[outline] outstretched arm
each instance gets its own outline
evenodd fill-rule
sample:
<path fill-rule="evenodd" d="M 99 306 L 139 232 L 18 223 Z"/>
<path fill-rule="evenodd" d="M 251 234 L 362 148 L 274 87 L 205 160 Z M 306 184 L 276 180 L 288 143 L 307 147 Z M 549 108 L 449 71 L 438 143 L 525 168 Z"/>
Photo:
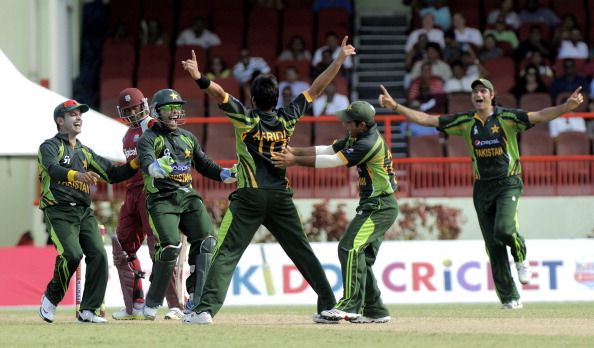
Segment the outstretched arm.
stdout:
<path fill-rule="evenodd" d="M 580 92 L 583 87 L 580 86 L 572 93 L 565 103 L 551 107 L 545 108 L 539 111 L 533 112 L 528 112 L 528 118 L 531 123 L 534 124 L 542 123 L 550 121 L 558 117 L 563 114 L 575 109 L 582 103 L 584 99 L 582 94 Z"/>
<path fill-rule="evenodd" d="M 224 103 L 227 93 L 221 86 L 215 82 L 207 79 L 202 74 L 199 69 L 194 50 L 192 50 L 192 58 L 185 60 L 181 62 L 183 67 L 189 74 L 198 84 L 200 88 L 205 90 L 205 92 L 219 104 Z"/>
<path fill-rule="evenodd" d="M 331 168 L 346 165 L 343 161 L 334 151 L 331 144 L 330 146 L 298 147 L 287 147 L 282 153 L 272 153 L 272 161 L 275 167 L 284 168 L 295 165 L 320 168 Z"/>
<path fill-rule="evenodd" d="M 351 45 L 347 43 L 348 36 L 345 36 L 342 41 L 341 46 L 340 52 L 337 58 L 315 79 L 310 87 L 307 91 L 311 97 L 315 99 L 320 96 L 327 86 L 335 77 L 340 69 L 340 68 L 348 56 L 356 54 L 355 48 Z"/>
<path fill-rule="evenodd" d="M 420 125 L 425 126 L 435 127 L 439 126 L 439 120 L 437 117 L 431 116 L 423 112 L 417 111 L 397 103 L 391 96 L 382 84 L 380 86 L 382 93 L 379 95 L 378 100 L 380 106 L 390 109 L 399 114 L 403 115 L 410 121 Z"/>

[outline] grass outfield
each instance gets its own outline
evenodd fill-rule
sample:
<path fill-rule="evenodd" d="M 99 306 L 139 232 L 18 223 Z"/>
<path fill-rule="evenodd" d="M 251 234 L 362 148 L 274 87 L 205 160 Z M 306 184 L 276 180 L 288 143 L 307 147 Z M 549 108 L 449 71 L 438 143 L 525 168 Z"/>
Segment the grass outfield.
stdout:
<path fill-rule="evenodd" d="M 161 310 L 156 321 L 140 321 L 130 322 L 110 320 L 107 324 L 81 324 L 75 321 L 73 308 L 59 308 L 54 324 L 47 324 L 38 317 L 37 309 L 0 310 L 0 346 L 13 347 L 98 347 L 102 346 L 121 347 L 283 347 L 357 347 L 583 347 L 592 347 L 594 343 L 594 303 L 528 303 L 523 310 L 502 310 L 495 304 L 396 305 L 390 306 L 392 321 L 386 324 L 354 324 L 343 322 L 337 325 L 314 324 L 311 320 L 314 306 L 276 306 L 224 307 L 214 319 L 214 325 L 207 326 L 187 325 L 161 319 L 166 310 Z M 116 309 L 108 309 L 109 316 Z"/>

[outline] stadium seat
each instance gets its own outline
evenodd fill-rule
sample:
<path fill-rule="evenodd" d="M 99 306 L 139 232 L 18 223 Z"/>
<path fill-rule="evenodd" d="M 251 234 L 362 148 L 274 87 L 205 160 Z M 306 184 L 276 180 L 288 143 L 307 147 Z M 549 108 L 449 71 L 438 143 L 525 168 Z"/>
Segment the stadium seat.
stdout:
<path fill-rule="evenodd" d="M 317 47 L 322 46 L 325 41 L 326 32 L 333 31 L 339 35 L 339 39 L 350 32 L 350 21 L 348 12 L 342 8 L 325 8 L 317 12 Z"/>
<path fill-rule="evenodd" d="M 467 145 L 465 142 L 465 138 L 461 136 L 449 136 L 446 140 L 446 152 L 448 157 L 464 157 L 469 156 Z"/>
<path fill-rule="evenodd" d="M 576 72 L 580 75 L 587 65 L 588 61 L 585 59 L 572 59 L 575 61 Z M 554 65 L 554 70 L 556 75 L 563 75 L 564 71 L 563 64 L 564 59 L 556 59 Z"/>
<path fill-rule="evenodd" d="M 102 52 L 101 79 L 116 77 L 132 77 L 134 71 L 136 56 L 134 45 L 129 42 L 106 42 L 103 47 Z"/>
<path fill-rule="evenodd" d="M 299 122 L 296 127 L 294 132 L 290 140 L 289 145 L 295 147 L 308 147 L 312 146 L 312 134 L 313 122 Z"/>
<path fill-rule="evenodd" d="M 528 111 L 537 111 L 547 107 L 551 107 L 551 96 L 547 93 L 528 93 L 521 96 L 519 103 L 519 108 Z"/>
<path fill-rule="evenodd" d="M 170 39 L 175 40 L 173 28 L 174 20 L 174 6 L 164 6 L 163 1 L 161 0 L 143 0 L 142 2 L 144 6 L 143 18 L 147 20 L 155 19 L 158 20 L 161 25 L 162 32 Z"/>
<path fill-rule="evenodd" d="M 562 195 L 577 194 L 583 193 L 583 187 L 591 183 L 590 163 L 587 161 L 578 161 L 562 160 L 558 162 L 558 178 L 559 190 L 558 194 Z M 577 132 L 570 131 L 560 133 L 556 139 L 556 151 L 558 156 L 591 155 L 591 140 L 589 135 L 584 132 Z"/>
<path fill-rule="evenodd" d="M 205 49 L 200 46 L 190 45 L 182 45 L 176 47 L 175 53 L 175 57 L 173 61 L 173 78 L 181 77 L 185 77 L 189 76 L 187 72 L 182 67 L 181 61 L 191 58 L 192 54 L 192 50 L 194 50 L 200 70 L 206 73 L 209 69 L 207 62 L 207 53 Z"/>
<path fill-rule="evenodd" d="M 313 127 L 314 135 L 314 145 L 329 145 L 333 144 L 335 140 L 344 138 L 347 134 L 345 130 L 339 122 L 316 122 Z"/>
<path fill-rule="evenodd" d="M 444 163 L 411 163 L 409 175 L 411 194 L 415 195 L 427 196 L 438 195 L 443 195 L 445 191 L 444 180 Z M 444 148 L 439 135 L 428 135 L 426 136 L 414 136 L 409 138 L 409 157 L 413 158 L 430 157 L 444 157 Z"/>
<path fill-rule="evenodd" d="M 231 160 L 236 158 L 235 141 L 235 132 L 233 126 L 228 123 L 212 123 L 207 125 L 206 130 L 206 135 L 205 150 L 209 158 L 216 160 Z"/>
<path fill-rule="evenodd" d="M 541 129 L 530 129 L 520 134 L 520 150 L 522 156 L 550 156 L 554 154 L 554 141 L 550 136 L 549 132 Z"/>
<path fill-rule="evenodd" d="M 498 104 L 499 105 L 506 108 L 510 108 L 514 109 L 517 108 L 517 101 L 515 95 L 511 93 L 507 92 L 503 93 L 497 93 L 496 96 L 496 100 Z"/>
<path fill-rule="evenodd" d="M 187 117 L 201 117 L 205 116 L 205 108 L 206 96 L 205 92 L 198 87 L 195 82 L 189 77 L 181 77 L 173 80 L 173 89 L 177 91 L 182 97 L 187 102 L 185 106 L 186 114 Z"/>
<path fill-rule="evenodd" d="M 515 76 L 515 64 L 514 60 L 510 57 L 503 56 L 498 58 L 490 59 L 486 60 L 482 63 L 484 67 L 489 73 L 489 77 L 491 80 L 498 77 L 502 75 L 507 75 L 511 77 Z M 496 90 L 497 89 L 501 88 L 496 85 L 495 86 Z M 506 92 L 508 90 L 502 90 L 502 92 Z"/>
<path fill-rule="evenodd" d="M 239 99 L 240 97 L 240 92 L 239 83 L 232 76 L 228 78 L 223 79 L 219 79 L 213 80 L 217 83 L 228 93 L 235 97 Z"/>
<path fill-rule="evenodd" d="M 285 61 L 279 61 L 276 63 L 277 71 L 277 76 L 280 81 L 284 80 L 285 72 L 288 67 L 294 67 L 298 72 L 301 79 L 305 81 L 309 81 L 310 71 L 310 62 L 307 60 L 287 60 Z"/>
<path fill-rule="evenodd" d="M 521 42 L 528 39 L 532 27 L 536 26 L 540 28 L 541 32 L 541 36 L 543 40 L 547 40 L 550 36 L 550 31 L 548 26 L 544 23 L 527 23 L 520 26 L 517 31 L 518 40 Z"/>
<path fill-rule="evenodd" d="M 471 94 L 464 92 L 457 92 L 448 94 L 447 103 L 448 101 L 448 112 L 450 113 L 467 112 L 473 109 L 474 107 L 472 103 Z"/>
<path fill-rule="evenodd" d="M 253 57 L 259 57 L 263 58 L 272 70 L 276 61 L 277 54 L 276 47 L 276 43 L 274 46 L 270 43 L 266 44 L 267 43 L 253 43 L 249 48 L 250 52 Z"/>
<path fill-rule="evenodd" d="M 409 157 L 413 158 L 420 157 L 444 157 L 444 149 L 439 135 L 426 135 L 424 136 L 413 136 L 409 138 Z"/>
<path fill-rule="evenodd" d="M 250 13 L 249 20 L 249 25 L 246 46 L 251 48 L 255 44 L 268 44 L 272 46 L 275 54 L 278 45 L 279 33 L 279 17 L 277 9 L 265 8 L 256 8 Z"/>
<path fill-rule="evenodd" d="M 526 182 L 528 183 L 525 188 L 526 193 L 533 195 L 550 195 L 554 194 L 554 185 L 556 178 L 556 162 L 550 161 L 544 161 L 522 160 L 522 172 Z M 548 129 L 541 127 L 536 127 L 520 133 L 520 153 L 522 157 L 529 156 L 550 156 L 554 155 L 554 140 L 550 137 Z"/>
<path fill-rule="evenodd" d="M 470 161 L 460 163 L 458 162 L 451 162 L 446 164 L 447 166 L 445 169 L 448 174 L 447 178 L 448 182 L 447 186 L 450 194 L 458 196 L 469 196 L 472 192 L 472 184 L 473 180 L 472 165 Z M 465 138 L 461 136 L 449 136 L 446 140 L 446 152 L 448 157 L 465 158 L 466 160 L 469 156 L 467 146 L 465 142 Z"/>
<path fill-rule="evenodd" d="M 164 77 L 152 76 L 148 77 L 139 77 L 137 85 L 137 88 L 141 90 L 147 98 L 151 98 L 154 94 L 156 92 L 161 89 L 169 87 L 168 79 Z"/>
<path fill-rule="evenodd" d="M 241 45 L 237 43 L 233 43 L 229 44 L 225 42 L 223 45 L 213 47 L 209 49 L 209 57 L 214 57 L 219 56 L 222 60 L 226 62 L 229 69 L 232 69 L 235 64 L 239 62 L 239 54 Z"/>
<path fill-rule="evenodd" d="M 205 18 L 207 25 L 211 10 L 208 2 L 202 2 L 198 4 L 195 0 L 179 0 L 180 8 L 178 14 L 178 33 L 188 28 L 192 25 L 194 21 L 197 17 Z"/>
<path fill-rule="evenodd" d="M 119 24 L 123 24 L 126 28 L 127 33 L 132 37 L 136 37 L 139 31 L 141 15 L 141 0 L 111 0 L 109 4 L 109 32 L 113 33 L 116 28 Z"/>
<path fill-rule="evenodd" d="M 102 101 L 109 98 L 117 98 L 122 90 L 133 86 L 131 77 L 116 77 L 112 78 L 108 78 L 100 81 L 100 97 Z"/>

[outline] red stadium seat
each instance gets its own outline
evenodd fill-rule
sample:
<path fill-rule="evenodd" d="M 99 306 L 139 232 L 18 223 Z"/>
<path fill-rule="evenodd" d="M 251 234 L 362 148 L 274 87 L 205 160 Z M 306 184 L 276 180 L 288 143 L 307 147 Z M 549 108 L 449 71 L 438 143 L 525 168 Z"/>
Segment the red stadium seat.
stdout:
<path fill-rule="evenodd" d="M 502 74 L 497 74 L 491 77 L 490 76 L 490 80 L 494 86 L 497 93 L 499 94 L 500 93 L 504 94 L 508 92 L 513 88 L 515 84 L 515 80 L 514 75 Z"/>
<path fill-rule="evenodd" d="M 173 63 L 174 68 L 173 77 L 174 79 L 178 77 L 187 76 L 189 75 L 183 68 L 181 61 L 183 60 L 190 59 L 192 50 L 195 52 L 200 70 L 205 72 L 208 71 L 207 60 L 207 55 L 206 51 L 201 46 L 189 45 L 176 46 L 175 57 Z"/>
<path fill-rule="evenodd" d="M 443 171 L 444 173 L 444 163 L 413 163 L 410 167 L 409 179 L 410 179 L 411 192 L 416 195 L 424 195 L 428 196 L 435 195 L 441 195 L 445 192 Z M 414 136 L 409 138 L 409 157 L 413 158 L 426 157 L 444 157 L 444 148 L 439 135 L 427 135 L 425 136 Z"/>
<path fill-rule="evenodd" d="M 286 61 L 280 61 L 276 63 L 277 71 L 277 76 L 280 81 L 284 80 L 285 72 L 288 67 L 294 67 L 298 72 L 302 80 L 307 81 L 309 80 L 310 72 L 310 61 L 306 60 L 288 60 Z"/>
<path fill-rule="evenodd" d="M 225 43 L 222 45 L 213 47 L 209 49 L 209 56 L 214 57 L 218 56 L 222 58 L 227 64 L 231 70 L 235 64 L 239 61 L 239 54 L 241 46 L 238 44 L 229 44 L 223 41 Z"/>
<path fill-rule="evenodd" d="M 508 75 L 513 78 L 515 75 L 515 64 L 514 60 L 510 57 L 504 57 L 506 56 L 487 60 L 482 63 L 484 67 L 489 73 L 489 78 L 494 77 L 492 78 L 498 77 L 502 75 Z M 496 90 L 499 87 L 495 86 Z"/>
<path fill-rule="evenodd" d="M 466 112 L 474 108 L 471 98 L 471 93 L 458 92 L 456 93 L 452 93 L 448 94 L 448 112 L 451 113 Z"/>
<path fill-rule="evenodd" d="M 547 107 L 551 107 L 551 96 L 547 93 L 528 93 L 521 96 L 519 103 L 519 108 L 528 111 L 537 111 Z"/>
<path fill-rule="evenodd" d="M 110 0 L 109 21 L 109 32 L 113 33 L 116 28 L 120 23 L 124 25 L 128 34 L 132 37 L 136 37 L 139 31 L 141 15 L 141 0 Z"/>
<path fill-rule="evenodd" d="M 122 90 L 133 86 L 131 77 L 115 77 L 113 78 L 109 78 L 101 80 L 100 87 L 100 96 L 101 100 L 109 98 L 117 98 Z"/>
<path fill-rule="evenodd" d="M 524 132 L 520 134 L 520 148 L 522 156 L 550 156 L 554 154 L 554 141 L 550 136 L 548 130 L 531 129 Z"/>
<path fill-rule="evenodd" d="M 307 147 L 312 146 L 312 130 L 313 126 L 311 122 L 299 122 L 296 127 L 294 132 L 290 139 L 289 144 L 290 146 L 299 147 Z"/>
<path fill-rule="evenodd" d="M 193 24 L 194 20 L 198 17 L 204 18 L 207 25 L 211 10 L 209 6 L 210 2 L 201 2 L 199 3 L 194 0 L 179 0 L 180 4 L 180 9 L 178 15 L 178 31 L 180 32 L 188 28 Z"/>
<path fill-rule="evenodd" d="M 347 134 L 345 130 L 339 122 L 316 122 L 313 127 L 314 135 L 314 145 L 329 145 L 333 144 L 335 140 L 344 138 Z"/>
<path fill-rule="evenodd" d="M 235 141 L 235 132 L 233 126 L 228 123 L 219 124 L 211 123 L 206 128 L 206 136 L 205 151 L 210 158 L 216 160 L 232 160 L 236 158 Z"/>
<path fill-rule="evenodd" d="M 589 162 L 583 161 L 567 161 L 558 161 L 558 171 L 557 173 L 559 188 L 558 194 L 562 195 L 567 194 L 578 194 L 583 193 L 583 187 L 591 182 L 591 170 Z M 591 155 L 591 140 L 589 135 L 584 132 L 577 132 L 570 131 L 560 133 L 556 139 L 556 151 L 558 156 L 587 155 Z"/>
<path fill-rule="evenodd" d="M 152 76 L 150 77 L 139 77 L 137 85 L 137 88 L 141 90 L 144 94 L 144 95 L 150 99 L 154 94 L 156 92 L 161 89 L 168 88 L 169 84 L 167 78 L 163 77 L 159 77 Z"/>

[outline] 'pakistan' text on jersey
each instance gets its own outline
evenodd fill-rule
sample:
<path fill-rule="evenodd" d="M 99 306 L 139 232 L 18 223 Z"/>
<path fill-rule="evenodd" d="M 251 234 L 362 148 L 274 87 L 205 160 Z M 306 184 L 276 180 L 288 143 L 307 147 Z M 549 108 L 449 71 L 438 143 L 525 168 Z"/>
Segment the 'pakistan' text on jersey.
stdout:
<path fill-rule="evenodd" d="M 521 174 L 520 156 L 517 138 L 517 134 L 534 126 L 529 121 L 527 111 L 495 107 L 493 113 L 484 123 L 477 114 L 473 111 L 440 117 L 438 129 L 446 134 L 463 136 L 471 156 L 474 177 L 478 180 L 492 180 Z"/>
<path fill-rule="evenodd" d="M 74 175 L 78 172 L 84 173 L 90 171 L 96 172 L 102 179 L 110 183 L 118 183 L 131 177 L 138 171 L 127 164 L 116 166 L 111 161 L 96 154 L 89 148 L 83 145 L 77 139 L 74 148 L 70 145 L 67 134 L 57 134 L 52 138 L 47 140 L 40 145 L 38 156 L 39 173 L 42 186 L 42 190 L 40 202 L 40 209 L 53 205 L 90 206 L 91 201 L 90 196 L 91 189 L 89 184 L 75 180 Z"/>
<path fill-rule="evenodd" d="M 172 132 L 166 129 L 159 122 L 151 128 L 145 131 L 141 137 L 137 147 L 138 157 L 143 173 L 145 189 L 148 193 L 154 193 L 164 191 L 171 191 L 181 188 L 190 188 L 192 183 L 192 167 L 205 176 L 217 181 L 222 181 L 220 177 L 221 167 L 207 157 L 198 142 L 194 134 L 186 130 L 179 128 Z M 173 169 L 169 176 L 162 179 L 152 178 L 148 173 L 148 168 L 156 159 L 165 156 L 169 156 L 175 161 L 171 165 Z"/>
<path fill-rule="evenodd" d="M 373 125 L 369 130 L 358 137 L 346 137 L 337 141 L 332 145 L 333 149 L 348 167 L 357 166 L 359 178 L 359 193 L 361 199 L 395 193 L 396 187 L 396 180 L 394 174 L 392 156 L 391 152 L 378 130 L 377 125 Z"/>
<path fill-rule="evenodd" d="M 247 188 L 285 189 L 289 185 L 286 176 L 286 170 L 274 166 L 271 161 L 271 152 L 282 152 L 294 132 L 298 120 L 302 117 L 313 100 L 307 92 L 303 92 L 298 96 L 286 107 L 267 112 L 256 109 L 248 109 L 236 98 L 227 94 L 220 107 L 230 119 L 235 129 L 235 144 L 238 157 L 237 188 Z"/>
<path fill-rule="evenodd" d="M 155 121 L 152 117 L 147 117 L 141 121 L 139 127 L 130 127 L 127 131 L 122 140 L 123 150 L 127 163 L 137 157 L 137 145 L 140 138 L 144 131 L 151 127 L 149 125 L 154 123 Z M 128 190 L 138 188 L 142 188 L 144 185 L 144 183 L 142 175 L 142 171 L 138 171 L 133 177 L 126 182 L 126 186 Z"/>

